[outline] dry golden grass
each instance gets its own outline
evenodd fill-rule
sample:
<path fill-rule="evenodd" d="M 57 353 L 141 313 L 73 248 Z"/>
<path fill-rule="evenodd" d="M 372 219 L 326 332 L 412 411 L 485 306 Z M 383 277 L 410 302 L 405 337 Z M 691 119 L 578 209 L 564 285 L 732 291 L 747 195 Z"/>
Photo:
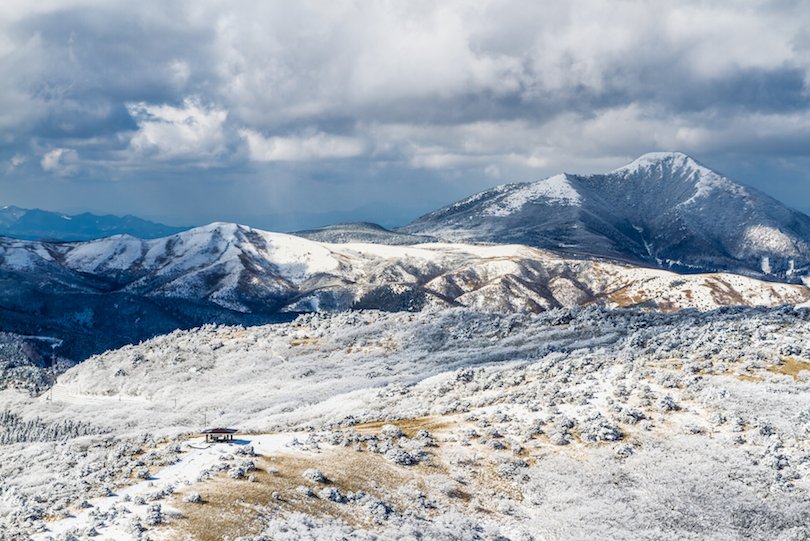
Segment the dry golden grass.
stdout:
<path fill-rule="evenodd" d="M 614 291 L 607 294 L 608 300 L 620 307 L 626 307 L 634 305 L 644 301 L 645 299 L 633 295 L 633 293 L 628 286 Z"/>
<path fill-rule="evenodd" d="M 633 290 L 631 286 L 627 286 L 611 292 L 605 295 L 608 301 L 619 307 L 631 307 L 654 308 L 658 311 L 665 312 L 672 312 L 681 308 L 673 304 L 654 297 L 645 290 Z"/>
<path fill-rule="evenodd" d="M 314 347 L 319 345 L 321 341 L 317 338 L 311 337 L 305 337 L 301 338 L 294 338 L 290 340 L 290 347 Z"/>
<path fill-rule="evenodd" d="M 741 381 L 756 383 L 765 382 L 765 372 L 776 374 L 791 376 L 797 382 L 802 371 L 810 371 L 810 361 L 788 357 L 775 364 L 768 366 L 763 369 L 758 369 L 754 372 L 738 373 L 727 372 L 718 374 L 724 376 L 731 376 Z"/>
<path fill-rule="evenodd" d="M 794 380 L 798 380 L 800 371 L 810 371 L 810 361 L 802 360 L 791 357 L 787 357 L 777 364 L 768 367 L 768 371 L 779 374 L 791 376 Z"/>
<path fill-rule="evenodd" d="M 443 431 L 457 427 L 461 421 L 457 416 L 450 415 L 446 416 L 436 416 L 408 419 L 393 421 L 378 421 L 359 424 L 351 427 L 361 433 L 378 432 L 385 425 L 395 425 L 409 438 L 413 437 L 416 433 L 423 429 L 432 433 Z"/>
<path fill-rule="evenodd" d="M 748 374 L 734 374 L 735 378 L 741 381 L 757 383 L 765 380 L 761 377 L 756 375 Z"/>
<path fill-rule="evenodd" d="M 352 447 L 335 447 L 319 452 L 294 452 L 273 456 L 256 458 L 255 482 L 231 479 L 222 475 L 176 493 L 171 504 L 183 514 L 168 524 L 169 539 L 187 541 L 211 541 L 258 534 L 262 531 L 264 519 L 269 516 L 300 512 L 317 517 L 331 517 L 357 527 L 374 529 L 363 513 L 357 513 L 357 507 L 301 494 L 297 490 L 299 486 L 309 486 L 316 494 L 325 486 L 332 486 L 343 494 L 362 491 L 402 510 L 414 504 L 398 491 L 400 487 L 408 485 L 434 498 L 443 499 L 445 504 L 467 512 L 491 514 L 499 512 L 485 499 L 473 496 L 494 491 L 508 494 L 518 502 L 522 497 L 520 486 L 496 473 L 497 464 L 491 461 L 494 451 L 477 445 L 462 448 L 459 443 L 439 442 L 438 447 L 428 448 L 430 459 L 415 466 L 401 466 L 393 464 L 382 455 L 364 450 L 358 452 Z M 410 437 L 425 428 L 437 437 L 468 425 L 458 417 L 454 415 L 361 424 L 351 428 L 362 433 L 377 433 L 384 424 L 394 424 Z M 453 455 L 469 452 L 474 459 L 462 465 L 466 483 L 453 482 L 451 473 L 461 467 L 450 465 L 448 450 Z M 319 468 L 329 480 L 327 485 L 311 483 L 302 477 L 303 472 L 310 468 Z M 195 504 L 182 502 L 184 491 L 199 491 L 205 503 Z M 526 456 L 527 461 L 534 462 L 533 458 Z"/>
<path fill-rule="evenodd" d="M 178 492 L 173 503 L 183 515 L 171 524 L 174 540 L 212 541 L 230 537 L 256 535 L 262 531 L 262 517 L 270 514 L 297 511 L 320 517 L 327 516 L 339 519 L 350 525 L 370 527 L 350 506 L 300 494 L 296 488 L 302 485 L 311 487 L 316 493 L 325 486 L 333 486 L 342 493 L 362 491 L 390 502 L 396 499 L 397 487 L 415 482 L 420 489 L 429 490 L 423 478 L 443 472 L 443 468 L 428 464 L 405 468 L 392 464 L 379 454 L 356 451 L 352 448 L 335 448 L 318 454 L 260 457 L 256 459 L 257 471 L 253 472 L 255 482 L 219 477 L 196 485 L 194 489 L 203 496 L 204 503 L 196 504 L 182 502 L 183 492 Z M 309 483 L 301 474 L 308 468 L 319 468 L 330 481 L 325 485 Z"/>
<path fill-rule="evenodd" d="M 400 344 L 395 340 L 389 337 L 386 337 L 379 340 L 366 342 L 361 344 L 350 345 L 345 349 L 346 353 L 353 353 L 357 354 L 362 353 L 366 354 L 371 353 L 377 353 L 381 352 L 386 353 L 391 353 L 400 349 Z"/>

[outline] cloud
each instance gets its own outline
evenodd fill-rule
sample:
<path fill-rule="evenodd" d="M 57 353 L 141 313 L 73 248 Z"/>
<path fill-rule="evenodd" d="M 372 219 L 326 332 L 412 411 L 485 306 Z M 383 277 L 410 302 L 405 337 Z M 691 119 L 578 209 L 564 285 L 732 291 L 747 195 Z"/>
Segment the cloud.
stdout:
<path fill-rule="evenodd" d="M 238 131 L 247 143 L 251 160 L 262 162 L 287 161 L 297 161 L 350 158 L 363 155 L 366 151 L 366 144 L 361 140 L 353 137 L 332 135 L 321 132 L 297 136 L 280 136 L 266 137 L 252 130 L 245 129 Z"/>
<path fill-rule="evenodd" d="M 42 169 L 47 172 L 62 176 L 69 176 L 75 174 L 78 168 L 79 158 L 78 154 L 75 150 L 62 148 L 56 148 L 45 153 L 40 162 Z"/>
<path fill-rule="evenodd" d="M 18 153 L 19 154 L 15 154 L 8 160 L 6 168 L 6 175 L 13 173 L 17 168 L 23 165 L 27 162 L 27 158 L 23 155 Z"/>
<path fill-rule="evenodd" d="M 197 99 L 186 98 L 180 107 L 147 104 L 142 102 L 127 104 L 127 109 L 139 128 L 129 141 L 129 148 L 136 157 L 159 161 L 174 160 L 200 160 L 200 164 L 204 164 L 223 155 L 227 149 L 225 124 L 229 113 L 221 109 L 203 106 Z"/>
<path fill-rule="evenodd" d="M 802 2 L 671 0 L 652 2 L 593 0 L 529 3 L 519 0 L 316 1 L 223 2 L 219 0 L 142 1 L 104 0 L 7 1 L 0 5 L 0 132 L 4 164 L 15 154 L 28 155 L 34 149 L 74 149 L 56 160 L 62 171 L 82 171 L 81 180 L 115 184 L 113 197 L 130 201 L 147 179 L 157 179 L 153 198 L 183 185 L 182 174 L 192 167 L 196 184 L 212 188 L 242 182 L 246 191 L 265 182 L 276 182 L 275 198 L 304 202 L 315 185 L 331 196 L 317 202 L 319 212 L 360 202 L 373 207 L 392 193 L 415 208 L 420 200 L 444 202 L 502 180 L 529 180 L 562 171 L 604 171 L 650 149 L 688 151 L 707 162 L 738 163 L 737 156 L 749 155 L 768 186 L 767 163 L 810 158 L 810 12 Z M 810 175 L 793 166 L 798 183 L 805 182 L 806 206 L 810 208 Z M 37 171 L 35 165 L 14 170 L 53 176 L 57 169 Z M 109 202 L 98 189 L 90 195 L 102 209 Z M 410 196 L 402 186 L 423 182 Z"/>

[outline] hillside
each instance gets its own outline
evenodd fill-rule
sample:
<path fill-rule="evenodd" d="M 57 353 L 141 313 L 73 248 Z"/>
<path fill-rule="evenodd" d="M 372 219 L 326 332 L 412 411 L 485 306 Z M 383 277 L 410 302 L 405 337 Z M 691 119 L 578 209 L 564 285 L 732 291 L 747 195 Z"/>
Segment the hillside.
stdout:
<path fill-rule="evenodd" d="M 482 313 L 464 309 L 389 314 L 372 312 L 304 316 L 292 323 L 252 328 L 210 326 L 169 335 L 94 357 L 61 376 L 50 401 L 0 391 L 1 402 L 14 413 L 0 413 L 6 439 L 0 470 L 0 533 L 13 541 L 40 530 L 35 539 L 100 536 L 124 540 L 144 537 L 211 540 L 237 534 L 247 539 L 339 538 L 384 539 L 421 535 L 436 539 L 591 539 L 599 537 L 618 539 L 797 539 L 807 532 L 810 504 L 806 450 L 810 329 L 807 310 L 724 309 L 712 312 L 648 313 L 593 308 L 553 310 L 539 315 Z M 212 446 L 175 436 L 205 426 L 235 426 L 241 430 L 237 444 Z"/>

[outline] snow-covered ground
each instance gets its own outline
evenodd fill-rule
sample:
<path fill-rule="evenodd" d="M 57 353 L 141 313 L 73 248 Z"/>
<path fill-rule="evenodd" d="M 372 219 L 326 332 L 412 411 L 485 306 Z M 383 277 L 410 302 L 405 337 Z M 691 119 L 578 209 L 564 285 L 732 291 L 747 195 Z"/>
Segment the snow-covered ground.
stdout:
<path fill-rule="evenodd" d="M 92 358 L 61 376 L 50 401 L 7 390 L 0 393 L 0 420 L 7 442 L 0 447 L 0 536 L 9 539 L 56 539 L 89 538 L 93 527 L 101 539 L 221 539 L 225 534 L 250 539 L 348 538 L 515 539 L 800 539 L 810 534 L 810 311 L 793 309 L 724 309 L 714 312 L 646 313 L 590 307 L 531 315 L 482 313 L 464 309 L 401 313 L 361 312 L 300 317 L 294 323 L 250 328 L 213 326 L 178 332 Z M 207 448 L 184 436 L 205 426 L 236 426 L 250 444 Z"/>

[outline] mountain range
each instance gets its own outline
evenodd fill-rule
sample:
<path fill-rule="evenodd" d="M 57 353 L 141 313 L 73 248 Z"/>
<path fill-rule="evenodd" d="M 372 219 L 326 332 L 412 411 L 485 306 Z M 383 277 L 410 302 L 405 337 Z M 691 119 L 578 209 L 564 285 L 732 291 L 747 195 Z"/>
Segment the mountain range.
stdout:
<path fill-rule="evenodd" d="M 810 291 L 804 286 L 761 281 L 733 274 L 678 275 L 672 272 L 611 262 L 572 258 L 524 245 L 484 245 L 433 243 L 394 246 L 368 243 L 323 243 L 285 234 L 267 232 L 236 224 L 216 223 L 159 239 L 148 240 L 127 236 L 116 236 L 83 243 L 61 243 L 0 239 L 0 330 L 19 335 L 47 336 L 62 341 L 56 352 L 67 361 L 79 361 L 91 354 L 175 330 L 211 323 L 248 325 L 288 320 L 303 312 L 328 312 L 364 309 L 410 311 L 455 306 L 502 312 L 534 312 L 591 304 L 610 307 L 636 307 L 669 311 L 687 308 L 705 310 L 727 305 L 763 305 L 800 304 L 810 299 Z"/>
<path fill-rule="evenodd" d="M 0 236 L 31 240 L 79 241 L 91 240 L 121 234 L 127 234 L 142 238 L 159 238 L 180 232 L 188 228 L 168 226 L 128 215 L 122 217 L 111 215 L 97 215 L 89 213 L 69 215 L 37 209 L 26 209 L 13 206 L 0 207 Z"/>
<path fill-rule="evenodd" d="M 606 174 L 587 175 L 561 174 L 535 182 L 501 185 L 425 215 L 398 231 L 409 234 L 424 235 L 455 242 L 519 243 L 581 257 L 597 257 L 686 272 L 730 272 L 774 280 L 797 282 L 807 273 L 810 262 L 810 217 L 790 208 L 761 192 L 733 181 L 681 152 L 646 154 L 629 164 Z"/>
<path fill-rule="evenodd" d="M 60 242 L 0 238 L 0 330 L 8 333 L 9 344 L 41 343 L 40 336 L 61 344 L 54 350 L 64 363 L 80 361 L 88 355 L 182 328 L 190 328 L 207 323 L 252 325 L 292 319 L 299 313 L 371 309 L 408 312 L 456 305 L 501 312 L 536 312 L 591 304 L 672 311 L 687 308 L 706 310 L 722 306 L 800 304 L 810 299 L 810 289 L 800 284 L 810 261 L 810 218 L 765 195 L 735 183 L 680 153 L 648 154 L 606 175 L 559 175 L 532 183 L 500 186 L 441 209 L 393 231 L 369 223 L 339 224 L 292 235 L 268 232 L 236 224 L 216 223 L 153 239 L 120 234 L 85 242 Z M 42 212 L 5 208 L 4 220 L 29 223 Z M 156 234 L 162 226 L 132 219 L 133 223 Z M 40 353 L 30 361 L 40 368 L 50 362 Z M 124 227 L 126 219 L 110 219 L 111 227 Z M 20 361 L 8 366 L 20 372 Z"/>

